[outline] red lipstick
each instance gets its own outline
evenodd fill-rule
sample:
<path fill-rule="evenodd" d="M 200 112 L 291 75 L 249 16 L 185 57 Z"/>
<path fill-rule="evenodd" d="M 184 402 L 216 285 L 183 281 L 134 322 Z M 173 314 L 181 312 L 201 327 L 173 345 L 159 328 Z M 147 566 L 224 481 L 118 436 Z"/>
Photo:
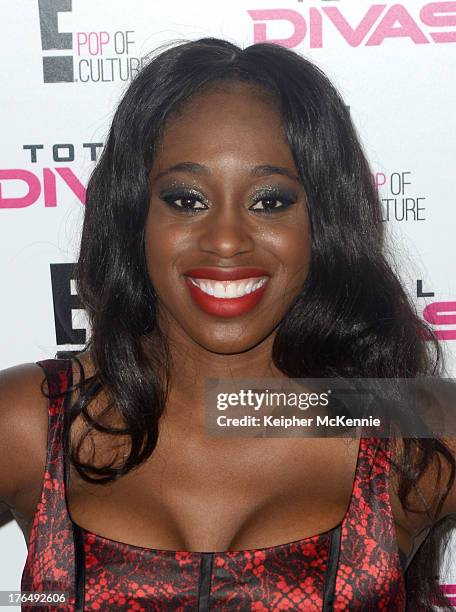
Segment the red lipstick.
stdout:
<path fill-rule="evenodd" d="M 256 267 L 232 268 L 207 267 L 190 269 L 185 274 L 185 280 L 195 303 L 205 312 L 212 315 L 222 317 L 234 317 L 242 315 L 253 309 L 260 301 L 266 289 L 270 274 L 266 270 Z M 252 290 L 255 283 L 263 282 L 259 287 L 244 295 L 233 297 L 219 297 L 208 294 L 208 289 L 214 291 L 215 283 L 204 283 L 204 287 L 197 286 L 192 280 L 194 278 L 196 282 L 206 279 L 214 281 L 239 281 L 243 279 L 250 279 Z M 243 287 L 238 283 L 233 284 L 231 288 L 239 288 L 241 294 L 248 284 Z M 218 284 L 218 292 L 225 294 Z M 230 284 L 225 282 L 225 287 Z"/>

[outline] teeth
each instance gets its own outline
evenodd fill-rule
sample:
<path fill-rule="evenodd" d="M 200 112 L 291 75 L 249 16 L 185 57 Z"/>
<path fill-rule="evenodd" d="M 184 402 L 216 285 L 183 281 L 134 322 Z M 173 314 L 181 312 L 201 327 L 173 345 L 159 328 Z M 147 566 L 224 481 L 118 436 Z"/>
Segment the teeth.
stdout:
<path fill-rule="evenodd" d="M 237 297 L 238 291 L 238 290 L 233 283 L 231 283 L 227 285 L 225 293 L 226 293 L 226 297 L 230 298 Z"/>
<path fill-rule="evenodd" d="M 248 281 L 243 280 L 239 282 L 238 281 L 237 287 L 233 288 L 235 289 L 235 297 L 241 297 L 246 294 L 250 292 L 248 289 L 249 283 Z"/>
<path fill-rule="evenodd" d="M 214 297 L 221 298 L 225 297 L 225 288 L 223 284 L 221 282 L 217 281 L 214 286 L 214 290 L 213 295 Z"/>
<path fill-rule="evenodd" d="M 209 295 L 213 295 L 213 288 L 206 282 L 202 282 L 202 287 L 205 292 L 211 294 Z"/>
<path fill-rule="evenodd" d="M 233 281 L 217 281 L 210 279 L 198 279 L 190 278 L 191 282 L 198 287 L 204 292 L 217 298 L 231 299 L 241 297 L 254 291 L 261 287 L 268 281 L 268 277 L 265 276 L 258 279 L 254 278 L 245 279 L 241 279 Z"/>

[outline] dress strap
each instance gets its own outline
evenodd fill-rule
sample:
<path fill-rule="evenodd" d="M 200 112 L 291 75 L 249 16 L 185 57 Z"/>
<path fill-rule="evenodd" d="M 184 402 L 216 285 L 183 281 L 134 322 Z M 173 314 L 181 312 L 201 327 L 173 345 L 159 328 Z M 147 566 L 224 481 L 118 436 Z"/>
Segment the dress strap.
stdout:
<path fill-rule="evenodd" d="M 336 581 L 334 609 L 347 609 L 348 602 L 357 602 L 357 609 L 367 609 L 368 602 L 372 602 L 374 595 L 387 605 L 387 609 L 401 610 L 405 609 L 405 583 L 401 565 L 389 492 L 391 448 L 389 438 L 361 438 L 359 460 L 351 506 L 347 517 L 342 526 L 341 540 L 338 571 Z"/>
<path fill-rule="evenodd" d="M 47 385 L 43 385 L 43 392 L 48 398 L 48 433 L 46 462 L 40 499 L 33 520 L 28 547 L 28 553 L 21 580 L 21 591 L 62 591 L 70 594 L 68 605 L 59 606 L 60 611 L 74 612 L 75 571 L 74 566 L 74 547 L 72 526 L 67 507 L 65 491 L 64 453 L 64 425 L 67 401 L 69 396 L 67 392 L 72 385 L 71 361 L 67 359 L 50 359 L 37 362 L 44 372 Z M 34 606 L 22 605 L 23 612 L 34 610 Z M 43 612 L 51 612 L 51 606 L 43 606 Z"/>
<path fill-rule="evenodd" d="M 59 484 L 63 484 L 66 475 L 63 457 L 63 453 L 65 414 L 69 412 L 66 409 L 68 398 L 68 390 L 72 385 L 72 367 L 70 359 L 49 359 L 36 362 L 44 371 L 47 386 L 47 390 L 43 390 L 48 397 L 48 447 L 46 465 L 46 476 Z"/>
<path fill-rule="evenodd" d="M 64 393 L 70 385 L 72 376 L 71 375 L 72 368 L 71 363 L 71 359 L 47 359 L 35 362 L 44 370 L 49 389 L 48 394 L 50 396 L 55 396 L 61 393 Z"/>

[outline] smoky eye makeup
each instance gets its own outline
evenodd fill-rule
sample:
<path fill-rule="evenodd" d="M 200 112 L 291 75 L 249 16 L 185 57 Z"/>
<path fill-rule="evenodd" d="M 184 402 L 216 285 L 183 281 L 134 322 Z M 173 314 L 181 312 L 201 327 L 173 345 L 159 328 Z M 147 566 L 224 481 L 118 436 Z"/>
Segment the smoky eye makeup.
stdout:
<path fill-rule="evenodd" d="M 246 199 L 248 208 L 253 213 L 262 215 L 275 214 L 283 212 L 302 198 L 302 195 L 296 190 L 277 185 L 267 185 L 256 189 L 249 193 Z M 210 207 L 209 199 L 200 190 L 193 186 L 186 185 L 182 183 L 170 184 L 159 189 L 158 194 L 159 198 L 168 206 L 175 211 L 183 214 L 192 215 L 198 214 L 206 210 Z"/>
<path fill-rule="evenodd" d="M 208 200 L 198 189 L 180 184 L 174 184 L 161 188 L 158 193 L 159 198 L 167 205 L 171 208 L 179 212 L 186 214 L 198 214 L 199 211 L 206 210 L 208 207 Z"/>
<path fill-rule="evenodd" d="M 285 211 L 288 208 L 299 201 L 300 195 L 294 190 L 277 186 L 266 186 L 256 190 L 250 197 L 250 204 L 249 209 L 262 214 L 268 214 Z"/>

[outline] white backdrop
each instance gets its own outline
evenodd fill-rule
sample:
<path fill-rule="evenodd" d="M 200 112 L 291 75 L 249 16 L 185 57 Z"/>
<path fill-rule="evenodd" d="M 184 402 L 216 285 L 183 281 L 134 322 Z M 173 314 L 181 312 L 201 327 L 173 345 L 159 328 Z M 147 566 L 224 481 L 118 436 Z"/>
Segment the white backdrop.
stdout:
<path fill-rule="evenodd" d="M 211 36 L 223 37 L 244 46 L 269 39 L 301 52 L 324 69 L 342 92 L 365 146 L 384 205 L 384 221 L 397 248 L 400 273 L 421 314 L 437 331 L 447 354 L 449 376 L 456 375 L 456 254 L 454 244 L 456 217 L 454 186 L 456 118 L 456 2 L 431 2 L 412 0 L 397 4 L 387 0 L 379 4 L 347 0 L 233 0 L 223 3 L 203 0 L 163 2 L 142 0 L 2 0 L 0 7 L 0 56 L 2 60 L 0 95 L 2 110 L 0 152 L 0 274 L 2 290 L 0 304 L 0 368 L 54 356 L 57 351 L 79 349 L 85 338 L 85 322 L 74 294 L 70 265 L 76 258 L 83 212 L 84 186 L 101 149 L 115 105 L 143 58 L 163 41 Z M 15 522 L 0 528 L 0 590 L 18 589 L 27 548 Z M 450 563 L 440 580 L 456 585 L 456 562 Z M 69 326 L 76 330 L 72 339 L 68 333 Z"/>

